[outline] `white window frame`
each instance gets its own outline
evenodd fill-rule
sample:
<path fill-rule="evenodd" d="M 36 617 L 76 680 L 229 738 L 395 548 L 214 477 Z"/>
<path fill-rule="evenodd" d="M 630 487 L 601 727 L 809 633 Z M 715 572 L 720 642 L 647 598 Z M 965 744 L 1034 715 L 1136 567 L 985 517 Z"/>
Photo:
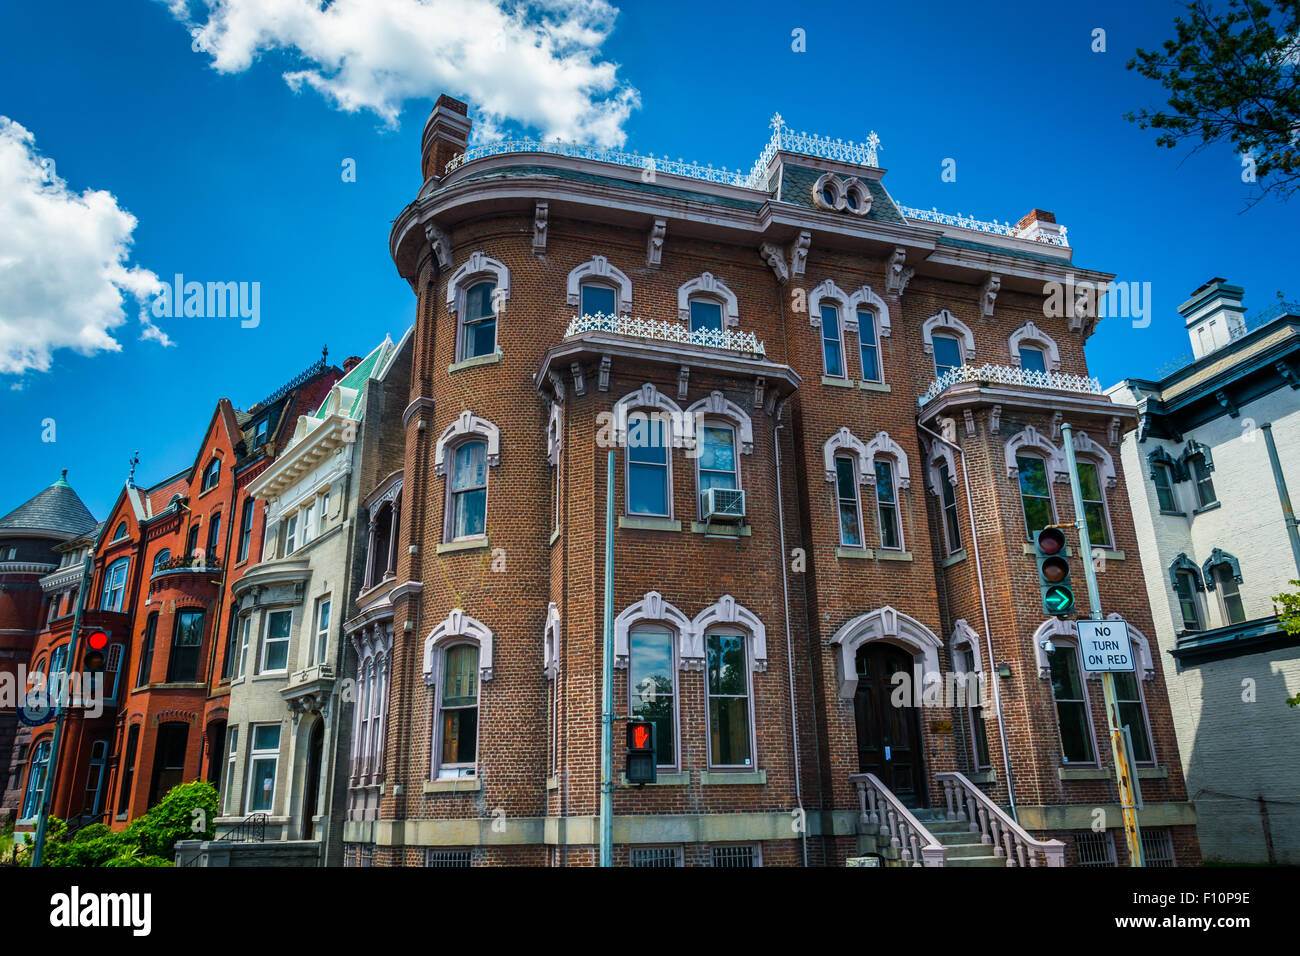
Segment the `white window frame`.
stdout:
<path fill-rule="evenodd" d="M 957 333 L 949 331 L 942 331 L 934 334 L 931 338 L 933 364 L 936 378 L 942 378 L 947 372 L 965 366 L 965 355 L 961 338 Z M 945 366 L 945 371 L 940 371 L 938 348 L 934 345 L 940 340 L 952 341 L 957 349 L 960 362 L 957 366 Z"/>
<path fill-rule="evenodd" d="M 936 482 L 941 532 L 947 557 L 962 551 L 960 506 L 955 483 L 947 458 L 940 456 L 934 463 L 934 473 Z M 952 498 L 952 508 L 954 515 L 954 523 L 958 539 L 955 546 L 952 540 L 952 535 L 947 518 L 949 506 L 946 499 L 950 494 Z"/>
<path fill-rule="evenodd" d="M 728 302 L 714 293 L 697 293 L 689 296 L 687 300 L 687 326 L 692 332 L 696 331 L 692 325 L 693 304 L 698 303 L 716 306 L 719 311 L 719 332 L 725 332 L 728 327 Z"/>
<path fill-rule="evenodd" d="M 742 443 L 741 429 L 732 421 L 709 416 L 700 423 L 700 433 L 696 438 L 698 452 L 695 456 L 695 479 L 697 520 L 703 520 L 703 503 L 702 498 L 704 491 L 701 481 L 703 450 L 706 430 L 710 428 L 728 430 L 732 436 L 735 483 L 734 490 L 743 490 L 741 467 Z M 717 473 L 724 473 L 714 469 L 709 469 Z"/>
<path fill-rule="evenodd" d="M 249 725 L 249 738 L 248 767 L 244 814 L 263 813 L 274 815 L 278 787 L 279 757 L 284 734 L 283 724 L 276 722 L 253 723 Z M 253 775 L 258 763 L 273 760 L 274 770 L 271 779 L 271 791 L 267 808 L 259 810 L 253 808 Z M 256 749 L 257 728 L 275 726 L 279 730 L 275 749 Z"/>
<path fill-rule="evenodd" d="M 1061 756 L 1063 765 L 1078 767 L 1101 767 L 1101 758 L 1086 671 L 1084 670 L 1077 641 L 1058 639 L 1054 642 L 1057 650 L 1068 648 L 1073 652 L 1076 673 L 1080 687 L 1083 708 L 1087 717 L 1093 757 L 1091 761 L 1069 761 L 1065 756 L 1063 739 L 1061 735 L 1059 712 L 1059 705 L 1051 679 L 1050 668 L 1050 655 L 1047 659 L 1048 667 L 1047 675 L 1049 692 L 1053 703 L 1053 718 L 1058 730 L 1058 752 Z"/>
<path fill-rule="evenodd" d="M 860 476 L 857 456 L 844 452 L 835 455 L 833 460 L 836 465 L 836 475 L 834 486 L 836 505 L 835 518 L 840 545 L 845 548 L 858 549 L 867 549 L 863 516 Z M 839 490 L 839 478 L 838 469 L 841 462 L 847 463 L 851 473 L 854 491 L 853 505 L 855 509 L 857 521 L 858 543 L 845 542 L 843 535 L 843 524 L 840 518 L 840 509 L 848 499 L 842 497 Z"/>
<path fill-rule="evenodd" d="M 102 802 L 104 781 L 107 764 L 108 741 L 104 738 L 93 741 L 90 751 L 86 790 L 87 805 L 84 809 L 96 818 L 99 814 Z M 92 775 L 97 777 L 94 788 L 90 784 Z"/>
<path fill-rule="evenodd" d="M 584 316 L 589 315 L 600 315 L 617 316 L 620 312 L 619 306 L 620 294 L 619 288 L 607 280 L 592 278 L 581 282 L 579 286 L 579 313 Z M 612 293 L 614 304 L 610 313 L 594 312 L 588 312 L 582 302 L 588 288 L 605 290 Z"/>
<path fill-rule="evenodd" d="M 881 326 L 875 309 L 866 305 L 858 305 L 856 311 L 858 333 L 860 369 L 863 381 L 879 384 L 883 384 L 885 380 L 883 364 L 883 350 L 881 344 Z M 874 349 L 878 378 L 868 378 L 866 374 L 866 365 L 862 358 L 867 347 Z M 863 343 L 862 331 L 863 327 L 871 329 L 874 344 L 868 346 Z"/>
<path fill-rule="evenodd" d="M 438 680 L 435 690 L 434 726 L 432 756 L 433 772 L 430 779 L 453 779 L 477 777 L 480 753 L 482 702 L 482 681 L 479 674 L 475 673 L 475 702 L 473 706 L 476 711 L 475 730 L 475 758 L 473 762 L 444 764 L 442 760 L 443 734 L 444 697 L 446 673 L 446 657 L 452 651 L 462 647 L 472 647 L 476 654 L 476 673 L 480 666 L 481 647 L 473 640 L 454 640 L 442 646 Z M 451 708 L 457 710 L 470 709 L 466 706 Z"/>
<path fill-rule="evenodd" d="M 1189 599 L 1197 615 L 1197 620 L 1194 627 L 1189 627 L 1186 615 L 1183 610 L 1183 600 L 1175 583 L 1173 589 L 1182 625 L 1181 630 L 1196 633 L 1206 630 L 1207 619 L 1206 610 L 1198 595 L 1197 577 L 1189 568 L 1176 568 L 1173 573 L 1175 580 L 1184 580 L 1187 584 L 1189 595 Z"/>
<path fill-rule="evenodd" d="M 1047 494 L 1051 515 L 1051 523 L 1056 523 L 1058 519 L 1053 490 L 1052 471 L 1053 460 L 1032 446 L 1026 446 L 1023 451 L 1015 450 L 1015 458 L 1035 459 L 1042 462 L 1047 490 Z M 1016 486 L 1017 494 L 1021 501 L 1022 520 L 1025 529 L 1026 541 L 1033 541 L 1033 532 L 1029 527 L 1029 520 L 1024 507 L 1025 494 L 1020 483 L 1019 468 L 1017 464 Z"/>
<path fill-rule="evenodd" d="M 1090 457 L 1076 457 L 1076 465 L 1091 465 L 1095 470 L 1103 516 L 1106 526 L 1107 544 L 1103 546 L 1091 541 L 1092 547 L 1102 550 L 1116 550 L 1118 546 L 1115 540 L 1111 518 L 1107 490 L 1107 474 L 1103 462 L 1097 460 Z M 1081 500 L 1085 505 L 1096 500 L 1082 498 L 1082 482 L 1080 478 L 1080 488 Z"/>
<path fill-rule="evenodd" d="M 487 437 L 479 434 L 469 434 L 465 438 L 446 447 L 447 462 L 445 483 L 446 489 L 443 542 L 448 543 L 486 539 L 491 479 L 490 448 Z M 456 464 L 456 458 L 460 449 L 470 443 L 478 443 L 484 446 L 485 465 L 482 489 L 484 498 L 484 530 L 480 533 L 455 537 L 455 513 L 456 496 L 479 489 L 469 489 L 459 492 L 454 491 Z"/>
<path fill-rule="evenodd" d="M 293 613 L 291 609 L 273 609 L 268 611 L 263 615 L 262 628 L 261 653 L 260 651 L 258 674 L 284 674 L 288 673 L 293 630 Z M 270 637 L 271 622 L 274 617 L 281 614 L 288 614 L 290 622 L 288 633 L 285 638 L 278 638 L 273 641 L 277 644 L 283 643 L 286 647 L 285 658 L 285 664 L 282 668 L 267 669 L 268 650 L 272 641 Z"/>
<path fill-rule="evenodd" d="M 661 514 L 631 510 L 631 476 L 633 464 L 657 468 L 658 464 L 632 461 L 631 433 L 634 428 L 643 427 L 633 423 L 628 423 L 622 437 L 624 481 L 624 514 L 634 518 L 661 518 L 672 519 L 674 515 L 673 449 L 676 443 L 673 423 L 658 407 L 634 407 L 628 410 L 627 416 L 629 420 L 639 415 L 644 417 L 648 428 L 656 425 L 661 428 L 664 445 L 664 496 L 666 512 Z"/>
<path fill-rule="evenodd" d="M 236 790 L 239 779 L 237 763 L 239 727 L 237 725 L 228 729 L 228 739 L 225 780 L 226 792 L 222 794 L 222 805 L 224 813 L 230 815 L 232 808 L 232 803 L 237 808 Z"/>
<path fill-rule="evenodd" d="M 318 515 L 316 533 L 318 537 L 324 532 L 328 523 L 328 512 L 330 501 L 330 489 L 326 487 L 317 497 Z"/>
<path fill-rule="evenodd" d="M 1210 570 L 1214 580 L 1218 609 L 1222 622 L 1222 626 L 1226 627 L 1249 620 L 1240 591 L 1240 586 L 1233 573 L 1232 566 L 1224 562 L 1212 566 Z M 1231 586 L 1238 601 L 1242 607 L 1242 622 L 1232 622 L 1225 594 L 1226 586 Z"/>
<path fill-rule="evenodd" d="M 130 567 L 130 557 L 122 557 L 111 562 L 107 567 L 101 593 L 100 610 L 120 612 L 124 606 L 127 581 Z M 120 578 L 114 573 L 118 568 L 121 572 Z"/>
<path fill-rule="evenodd" d="M 307 502 L 301 509 L 302 546 L 304 547 L 312 541 L 314 537 L 314 532 L 313 523 L 316 518 L 316 501 L 313 499 Z"/>
<path fill-rule="evenodd" d="M 895 455 L 882 453 L 871 456 L 871 487 L 876 511 L 879 548 L 885 551 L 902 552 L 907 549 L 902 517 L 902 504 L 900 491 L 903 486 L 901 481 L 903 465 Z M 889 466 L 892 492 L 892 507 L 894 511 L 894 523 L 898 542 L 897 546 L 889 546 L 884 543 L 884 524 L 882 514 L 882 505 L 878 493 L 878 480 L 875 467 L 882 462 Z"/>
<path fill-rule="evenodd" d="M 821 354 L 823 365 L 823 374 L 828 378 L 847 380 L 852 378 L 848 364 L 846 351 L 844 347 L 845 332 L 841 302 L 829 298 L 825 301 L 819 301 L 817 305 L 818 311 L 818 327 L 820 331 L 821 347 Z M 830 340 L 827 335 L 825 318 L 821 310 L 827 308 L 833 310 L 838 337 L 836 341 L 841 365 L 841 373 L 837 375 L 830 372 L 826 359 L 826 345 Z"/>
<path fill-rule="evenodd" d="M 240 621 L 240 628 L 238 669 L 233 679 L 241 680 L 245 677 L 247 657 L 251 634 L 251 615 L 244 615 Z"/>
<path fill-rule="evenodd" d="M 298 515 L 296 510 L 286 516 L 285 521 L 284 556 L 286 557 L 294 553 L 297 549 L 297 527 Z"/>
<path fill-rule="evenodd" d="M 628 713 L 632 713 L 632 700 L 637 691 L 632 684 L 632 648 L 637 636 L 641 634 L 653 634 L 666 637 L 669 643 L 670 655 L 670 671 L 673 681 L 673 762 L 669 764 L 657 764 L 657 768 L 664 772 L 676 772 L 681 766 L 681 748 L 682 744 L 681 719 L 681 701 L 682 691 L 680 678 L 679 637 L 672 627 L 666 624 L 656 623 L 646 623 L 630 627 L 628 633 L 628 665 L 626 669 L 626 682 Z"/>
<path fill-rule="evenodd" d="M 722 626 L 707 628 L 702 636 L 703 649 L 705 657 L 703 671 L 707 768 L 711 772 L 755 772 L 759 765 L 756 735 L 755 692 L 753 676 L 753 656 L 751 644 L 751 635 L 738 628 Z M 708 680 L 708 653 L 709 639 L 714 636 L 739 638 L 744 658 L 741 670 L 745 678 L 748 715 L 749 749 L 749 764 L 722 764 L 715 762 L 712 749 L 711 714 L 710 702 L 713 696 L 709 691 Z"/>
<path fill-rule="evenodd" d="M 331 595 L 327 594 L 317 598 L 315 605 L 314 623 L 315 622 L 313 649 L 313 663 L 317 665 L 325 664 L 329 645 L 329 635 L 331 624 L 329 618 L 331 610 Z M 325 622 L 322 627 L 322 611 L 324 612 Z"/>

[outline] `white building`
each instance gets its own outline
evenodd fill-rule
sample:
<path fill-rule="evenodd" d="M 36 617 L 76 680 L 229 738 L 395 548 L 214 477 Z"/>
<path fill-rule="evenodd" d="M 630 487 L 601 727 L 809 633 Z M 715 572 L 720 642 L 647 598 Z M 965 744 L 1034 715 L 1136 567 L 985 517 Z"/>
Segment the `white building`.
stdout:
<path fill-rule="evenodd" d="M 382 427 L 388 392 L 404 403 L 408 386 L 410 330 L 399 344 L 387 339 L 347 371 L 314 413 L 300 417 L 292 441 L 272 465 L 249 486 L 249 493 L 267 502 L 267 526 L 262 560 L 232 587 L 238 604 L 238 650 L 232 674 L 227 737 L 227 764 L 221 787 L 222 804 L 218 830 L 254 816 L 266 840 L 300 841 L 302 851 L 293 861 L 341 864 L 341 825 L 347 768 L 339 764 L 338 755 L 348 753 L 352 716 L 354 653 L 342 630 L 365 563 L 368 527 L 356 521 L 363 456 L 378 442 L 373 433 Z"/>
<path fill-rule="evenodd" d="M 1300 763 L 1293 758 L 1300 745 L 1300 711 L 1288 707 L 1285 699 L 1300 692 L 1300 638 L 1280 631 L 1274 597 L 1300 580 L 1300 541 L 1287 492 L 1300 492 L 1300 307 L 1279 305 L 1246 322 L 1242 307 L 1243 290 L 1216 278 L 1199 288 L 1180 307 L 1193 348 L 1192 362 L 1159 380 L 1128 379 L 1108 391 L 1117 400 L 1138 406 L 1138 427 L 1123 438 L 1122 455 L 1159 647 L 1176 665 L 1166 671 L 1174 721 L 1190 798 L 1197 804 L 1201 848 L 1206 861 L 1300 863 Z"/>

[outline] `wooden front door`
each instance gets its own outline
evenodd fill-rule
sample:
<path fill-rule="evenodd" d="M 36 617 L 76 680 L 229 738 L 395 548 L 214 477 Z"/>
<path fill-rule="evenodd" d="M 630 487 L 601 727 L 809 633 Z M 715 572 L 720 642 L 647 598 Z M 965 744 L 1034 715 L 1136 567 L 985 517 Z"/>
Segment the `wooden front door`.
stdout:
<path fill-rule="evenodd" d="M 922 746 L 917 709 L 909 693 L 906 706 L 896 707 L 890 701 L 896 686 L 890 681 L 893 675 L 900 672 L 908 674 L 910 688 L 913 675 L 913 657 L 899 648 L 882 642 L 871 642 L 857 652 L 858 683 L 855 698 L 855 711 L 860 772 L 872 772 L 909 807 L 926 806 Z"/>

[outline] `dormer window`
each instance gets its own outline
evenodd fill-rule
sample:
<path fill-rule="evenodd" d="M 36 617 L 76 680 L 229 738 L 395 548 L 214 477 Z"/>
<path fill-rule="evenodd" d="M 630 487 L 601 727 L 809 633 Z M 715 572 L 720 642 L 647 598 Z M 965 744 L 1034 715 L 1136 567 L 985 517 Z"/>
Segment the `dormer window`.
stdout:
<path fill-rule="evenodd" d="M 269 423 L 267 419 L 263 419 L 257 423 L 255 428 L 254 445 L 259 447 L 265 443 L 268 437 Z"/>
<path fill-rule="evenodd" d="M 220 475 L 220 459 L 214 458 L 208 465 L 203 473 L 201 485 L 201 492 L 205 492 L 215 487 L 218 483 Z"/>

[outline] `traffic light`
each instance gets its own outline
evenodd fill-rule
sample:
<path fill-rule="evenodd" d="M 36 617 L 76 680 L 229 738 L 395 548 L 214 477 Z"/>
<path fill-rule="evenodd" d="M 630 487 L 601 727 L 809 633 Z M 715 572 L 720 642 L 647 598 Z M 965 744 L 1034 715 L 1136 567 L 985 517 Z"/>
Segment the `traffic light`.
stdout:
<path fill-rule="evenodd" d="M 95 628 L 85 632 L 87 646 L 82 659 L 82 671 L 86 673 L 103 673 L 106 663 L 106 649 L 108 645 L 109 636 L 107 632 L 101 629 Z"/>
<path fill-rule="evenodd" d="M 654 784 L 657 779 L 657 741 L 655 725 L 651 721 L 639 720 L 629 720 L 627 724 L 627 736 L 626 777 L 629 784 Z"/>
<path fill-rule="evenodd" d="M 1042 606 L 1045 613 L 1050 616 L 1064 617 L 1074 610 L 1075 603 L 1074 594 L 1070 585 L 1070 567 L 1065 555 L 1066 541 L 1064 533 L 1060 528 L 1046 528 L 1036 533 L 1035 544 Z"/>

